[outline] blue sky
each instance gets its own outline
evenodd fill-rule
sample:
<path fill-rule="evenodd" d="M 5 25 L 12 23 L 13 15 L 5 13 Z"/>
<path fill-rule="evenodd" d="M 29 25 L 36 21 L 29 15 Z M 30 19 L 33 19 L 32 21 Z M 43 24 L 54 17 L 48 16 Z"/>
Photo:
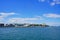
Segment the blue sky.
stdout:
<path fill-rule="evenodd" d="M 60 0 L 0 0 L 0 23 L 45 23 L 49 25 L 60 25 Z"/>

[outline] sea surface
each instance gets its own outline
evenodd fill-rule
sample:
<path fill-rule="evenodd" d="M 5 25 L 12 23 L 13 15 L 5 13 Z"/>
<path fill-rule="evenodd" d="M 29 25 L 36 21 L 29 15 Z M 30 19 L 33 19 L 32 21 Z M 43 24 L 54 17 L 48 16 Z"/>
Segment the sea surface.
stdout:
<path fill-rule="evenodd" d="M 37 27 L 25 28 L 19 28 L 13 27 L 9 27 L 7 28 L 0 28 L 0 40 L 60 40 L 60 27 Z"/>

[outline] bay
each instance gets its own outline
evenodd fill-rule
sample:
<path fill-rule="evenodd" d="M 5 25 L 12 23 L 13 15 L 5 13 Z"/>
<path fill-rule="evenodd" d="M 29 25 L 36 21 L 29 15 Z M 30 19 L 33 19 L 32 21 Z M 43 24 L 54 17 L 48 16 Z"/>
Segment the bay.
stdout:
<path fill-rule="evenodd" d="M 9 27 L 7 28 L 0 28 L 0 40 L 60 40 L 60 27 L 35 27 L 31 28 L 33 27 L 29 28 L 19 28 L 13 27 Z"/>

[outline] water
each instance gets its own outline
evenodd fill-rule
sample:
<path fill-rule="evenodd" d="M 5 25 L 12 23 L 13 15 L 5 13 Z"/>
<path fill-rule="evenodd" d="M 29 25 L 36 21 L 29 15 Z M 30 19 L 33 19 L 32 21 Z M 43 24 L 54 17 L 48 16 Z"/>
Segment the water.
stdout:
<path fill-rule="evenodd" d="M 43 27 L 45 28 L 40 27 L 30 28 L 18 28 L 10 27 L 12 28 L 8 27 L 10 28 L 0 28 L 0 40 L 60 40 L 60 27 Z"/>

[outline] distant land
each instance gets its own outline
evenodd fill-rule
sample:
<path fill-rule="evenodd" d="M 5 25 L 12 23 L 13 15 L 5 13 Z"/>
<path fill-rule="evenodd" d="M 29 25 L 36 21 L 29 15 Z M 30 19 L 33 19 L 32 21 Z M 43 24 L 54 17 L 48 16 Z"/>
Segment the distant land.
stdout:
<path fill-rule="evenodd" d="M 14 23 L 16 24 L 8 24 L 0 23 L 0 27 L 34 27 L 38 26 L 41 27 L 49 27 L 49 25 L 45 24 L 32 24 L 26 23 L 20 24 Z"/>

